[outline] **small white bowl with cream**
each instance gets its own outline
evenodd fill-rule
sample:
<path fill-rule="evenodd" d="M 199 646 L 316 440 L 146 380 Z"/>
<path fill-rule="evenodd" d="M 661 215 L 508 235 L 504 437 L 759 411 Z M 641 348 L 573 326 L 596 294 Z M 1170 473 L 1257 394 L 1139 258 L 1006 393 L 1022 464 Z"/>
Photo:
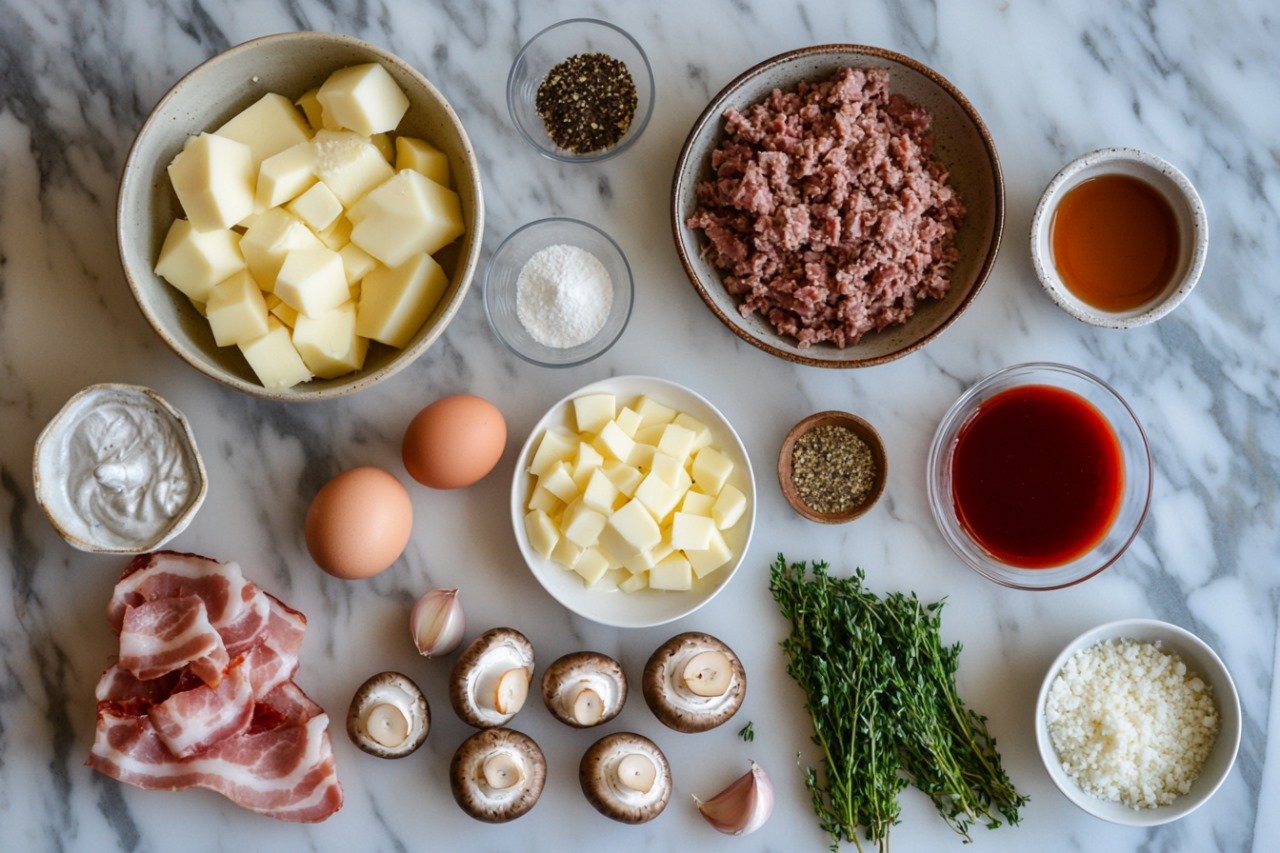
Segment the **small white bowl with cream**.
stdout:
<path fill-rule="evenodd" d="M 1208 224 L 1205 208 L 1195 188 L 1181 171 L 1160 157 L 1134 148 L 1104 148 L 1087 154 L 1068 164 L 1050 181 L 1036 209 L 1031 226 L 1031 253 L 1037 276 L 1053 302 L 1079 320 L 1102 327 L 1124 329 L 1148 324 L 1165 316 L 1184 300 L 1199 280 L 1207 254 Z"/>
<path fill-rule="evenodd" d="M 207 475 L 187 419 L 156 392 L 138 385 L 101 384 L 87 387 L 72 397 L 39 435 L 35 447 L 33 468 L 36 499 L 53 526 L 68 543 L 79 550 L 99 553 L 132 554 L 154 550 L 187 528 L 207 493 Z"/>

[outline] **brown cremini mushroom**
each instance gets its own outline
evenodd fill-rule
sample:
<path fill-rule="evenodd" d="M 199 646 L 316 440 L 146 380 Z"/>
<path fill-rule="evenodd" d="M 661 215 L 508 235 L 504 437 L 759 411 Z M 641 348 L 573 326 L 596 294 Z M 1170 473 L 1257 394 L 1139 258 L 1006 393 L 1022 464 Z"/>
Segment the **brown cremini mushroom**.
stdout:
<path fill-rule="evenodd" d="M 385 671 L 377 674 L 366 680 L 356 692 L 352 700 L 347 717 L 347 731 L 352 742 L 363 751 L 381 758 L 402 758 L 414 752 L 425 740 L 430 727 L 430 710 L 424 694 L 412 680 L 399 672 Z"/>
<path fill-rule="evenodd" d="M 687 632 L 672 638 L 657 649 L 648 660 L 643 673 L 642 691 L 647 704 L 661 722 L 674 730 L 687 733 L 701 732 L 717 727 L 732 717 L 741 706 L 746 693 L 746 675 L 740 659 L 725 643 L 710 635 L 699 632 Z"/>
<path fill-rule="evenodd" d="M 592 727 L 612 720 L 622 710 L 628 691 L 626 676 L 620 664 L 606 655 L 596 652 L 584 651 L 567 654 L 553 662 L 544 672 L 541 683 L 543 700 L 550 712 L 563 723 L 578 728 Z"/>
<path fill-rule="evenodd" d="M 524 706 L 534 669 L 534 655 L 532 645 L 524 635 L 512 628 L 493 628 L 477 638 L 466 648 L 453 668 L 450 680 L 450 703 L 461 720 L 473 726 L 483 728 L 504 725 Z"/>
<path fill-rule="evenodd" d="M 537 803 L 545 783 L 547 768 L 544 754 L 532 738 L 520 732 L 504 728 L 488 728 L 470 736 L 456 750 L 450 764 L 450 785 L 455 800 L 466 813 L 478 820 L 491 823 L 501 823 L 516 819 L 529 811 Z"/>
<path fill-rule="evenodd" d="M 608 734 L 594 743 L 587 751 L 580 762 L 579 777 L 583 792 L 589 802 L 603 815 L 613 820 L 630 824 L 643 823 L 653 819 L 664 810 L 671 797 L 673 784 L 670 766 L 661 750 L 650 740 L 632 731 Z"/>

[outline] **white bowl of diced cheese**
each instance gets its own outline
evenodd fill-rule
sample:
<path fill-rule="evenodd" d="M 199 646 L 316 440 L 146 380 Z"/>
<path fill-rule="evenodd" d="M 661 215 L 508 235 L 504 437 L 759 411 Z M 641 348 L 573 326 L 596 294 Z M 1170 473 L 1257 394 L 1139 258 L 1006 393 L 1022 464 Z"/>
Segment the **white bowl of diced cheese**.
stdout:
<path fill-rule="evenodd" d="M 317 400 L 346 395 L 388 378 L 415 360 L 441 335 L 465 296 L 476 269 L 483 231 L 483 202 L 477 161 L 465 131 L 446 99 L 421 73 L 394 55 L 346 35 L 297 31 L 264 37 L 231 48 L 193 69 L 165 94 L 142 127 L 126 162 L 118 196 L 118 243 L 124 272 L 144 317 L 172 350 L 205 375 L 255 396 L 294 401 Z"/>
<path fill-rule="evenodd" d="M 709 602 L 730 582 L 748 550 L 755 519 L 755 485 L 750 459 L 737 433 L 714 405 L 691 389 L 665 379 L 621 375 L 590 384 L 557 401 L 532 430 L 517 459 L 511 494 L 512 521 L 519 549 L 535 577 L 553 598 L 575 613 L 602 624 L 634 628 L 661 625 L 690 614 Z"/>
<path fill-rule="evenodd" d="M 1113 823 L 1132 826 L 1155 826 L 1182 818 L 1206 803 L 1225 781 L 1233 765 L 1240 741 L 1242 718 L 1238 694 L 1225 664 L 1205 641 L 1178 625 L 1151 619 L 1128 619 L 1096 626 L 1071 641 L 1048 668 L 1036 702 L 1036 739 L 1041 758 L 1052 781 L 1071 802 L 1091 815 Z"/>

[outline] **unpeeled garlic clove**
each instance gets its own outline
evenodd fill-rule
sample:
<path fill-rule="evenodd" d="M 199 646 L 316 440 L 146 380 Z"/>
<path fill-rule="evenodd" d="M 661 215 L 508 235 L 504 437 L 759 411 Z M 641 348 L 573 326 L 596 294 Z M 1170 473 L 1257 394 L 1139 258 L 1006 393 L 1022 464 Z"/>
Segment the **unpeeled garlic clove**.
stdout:
<path fill-rule="evenodd" d="M 726 834 L 743 835 L 751 833 L 764 824 L 773 810 L 774 796 L 772 785 L 766 772 L 752 760 L 749 771 L 707 802 L 694 797 L 698 810 L 714 829 Z"/>
<path fill-rule="evenodd" d="M 460 644 L 463 638 L 465 625 L 463 612 L 458 597 L 458 589 L 434 589 L 422 596 L 414 606 L 410 619 L 411 632 L 416 646 L 421 655 L 429 658 L 443 656 L 453 652 Z"/>

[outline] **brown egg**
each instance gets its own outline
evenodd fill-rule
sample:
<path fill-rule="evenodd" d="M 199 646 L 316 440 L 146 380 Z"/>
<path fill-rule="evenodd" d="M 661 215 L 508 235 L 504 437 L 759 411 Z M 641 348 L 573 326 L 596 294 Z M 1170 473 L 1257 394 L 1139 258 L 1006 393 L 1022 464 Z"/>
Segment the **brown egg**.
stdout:
<path fill-rule="evenodd" d="M 420 411 L 407 427 L 402 444 L 403 462 L 410 475 L 424 485 L 438 489 L 454 489 L 472 485 L 490 472 L 498 462 L 504 450 L 507 432 L 503 416 L 495 406 L 482 398 L 470 395 L 455 395 L 438 400 Z"/>
<path fill-rule="evenodd" d="M 408 493 L 397 478 L 383 469 L 372 467 L 358 467 L 337 475 L 318 491 L 309 508 L 305 523 L 305 536 L 309 552 L 317 564 L 329 574 L 345 579 L 359 579 L 371 577 L 390 567 L 404 551 L 410 536 L 412 525 L 412 507 Z"/>

